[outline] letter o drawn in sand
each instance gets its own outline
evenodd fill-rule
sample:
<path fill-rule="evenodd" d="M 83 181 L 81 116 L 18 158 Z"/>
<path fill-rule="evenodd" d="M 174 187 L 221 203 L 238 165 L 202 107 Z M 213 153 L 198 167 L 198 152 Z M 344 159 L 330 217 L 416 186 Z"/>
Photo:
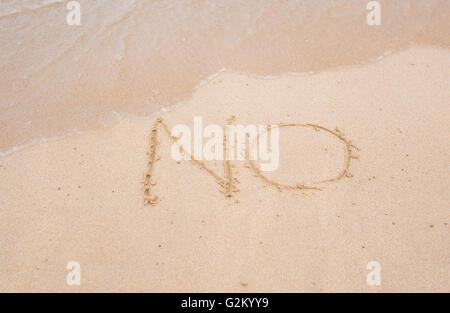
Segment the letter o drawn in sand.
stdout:
<path fill-rule="evenodd" d="M 357 159 L 358 157 L 352 154 L 352 148 L 359 150 L 358 148 L 351 143 L 351 141 L 347 140 L 341 132 L 337 129 L 334 131 L 325 127 L 319 125 L 313 124 L 298 124 L 294 123 L 288 124 L 281 123 L 277 125 L 279 128 L 288 127 L 303 127 L 312 128 L 317 131 L 324 131 L 330 134 L 340 140 L 344 144 L 345 148 L 345 154 L 344 163 L 341 169 L 338 174 L 332 177 L 322 180 L 311 182 L 307 184 L 300 183 L 292 185 L 284 184 L 275 181 L 265 176 L 261 170 L 259 170 L 255 164 L 255 162 L 249 159 L 247 160 L 249 164 L 251 169 L 257 174 L 257 176 L 267 183 L 281 190 L 283 189 L 288 190 L 301 190 L 305 189 L 314 190 L 320 190 L 320 187 L 313 186 L 318 184 L 336 181 L 341 179 L 344 177 L 350 177 L 354 176 L 349 172 L 350 159 Z"/>

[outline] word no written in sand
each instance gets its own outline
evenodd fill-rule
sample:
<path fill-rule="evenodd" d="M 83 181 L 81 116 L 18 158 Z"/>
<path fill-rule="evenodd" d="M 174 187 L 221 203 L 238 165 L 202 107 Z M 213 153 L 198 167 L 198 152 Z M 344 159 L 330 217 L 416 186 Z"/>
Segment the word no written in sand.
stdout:
<path fill-rule="evenodd" d="M 359 150 L 350 140 L 346 139 L 342 133 L 337 128 L 334 130 L 315 124 L 298 124 L 292 123 L 288 124 L 280 123 L 276 125 L 280 128 L 289 127 L 302 127 L 311 128 L 317 131 L 324 131 L 340 140 L 344 144 L 345 152 L 344 163 L 341 170 L 333 177 L 323 180 L 312 182 L 307 184 L 301 183 L 290 185 L 277 182 L 265 176 L 261 170 L 257 168 L 254 161 L 248 158 L 244 159 L 247 163 L 246 167 L 254 171 L 257 178 L 280 191 L 285 190 L 322 190 L 315 185 L 319 184 L 337 181 L 345 177 L 353 177 L 349 170 L 351 159 L 358 159 L 358 156 L 353 154 L 353 150 Z M 158 202 L 158 196 L 153 193 L 152 188 L 157 184 L 153 179 L 154 173 L 154 165 L 160 158 L 157 153 L 160 143 L 158 139 L 160 128 L 168 135 L 174 144 L 177 144 L 178 138 L 172 135 L 168 125 L 164 122 L 162 118 L 157 118 L 151 129 L 150 140 L 150 147 L 148 164 L 143 183 L 144 197 L 144 205 L 156 205 Z M 224 158 L 223 162 L 224 168 L 224 177 L 219 175 L 211 169 L 203 162 L 194 158 L 193 156 L 184 151 L 182 146 L 179 146 L 180 151 L 188 156 L 190 161 L 201 170 L 205 172 L 215 179 L 220 188 L 220 192 L 225 195 L 226 198 L 230 198 L 239 191 L 236 185 L 240 182 L 233 175 L 230 160 Z M 224 144 L 224 153 L 226 156 L 227 138 L 225 134 L 223 138 Z M 235 117 L 233 116 L 227 120 L 226 126 L 234 123 Z"/>

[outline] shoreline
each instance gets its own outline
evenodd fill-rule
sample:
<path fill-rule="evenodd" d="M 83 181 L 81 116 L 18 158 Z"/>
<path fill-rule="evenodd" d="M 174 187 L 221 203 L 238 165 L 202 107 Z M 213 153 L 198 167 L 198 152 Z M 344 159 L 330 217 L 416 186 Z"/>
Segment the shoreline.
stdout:
<path fill-rule="evenodd" d="M 42 143 L 56 141 L 70 137 L 87 133 L 100 129 L 113 127 L 123 119 L 152 121 L 155 117 L 175 109 L 188 103 L 193 95 L 197 90 L 215 79 L 223 73 L 231 74 L 248 77 L 249 79 L 266 80 L 273 80 L 294 77 L 301 77 L 319 75 L 322 73 L 329 73 L 356 69 L 362 67 L 379 62 L 391 56 L 404 53 L 411 49 L 432 49 L 448 51 L 449 48 L 433 45 L 410 43 L 411 45 L 395 52 L 387 51 L 379 56 L 366 61 L 360 64 L 342 65 L 324 69 L 317 72 L 287 72 L 274 75 L 260 75 L 256 73 L 250 73 L 229 69 L 223 68 L 216 72 L 201 80 L 196 84 L 188 97 L 173 104 L 166 106 L 159 104 L 160 109 L 148 115 L 137 115 L 133 113 L 110 111 L 107 115 L 113 115 L 112 121 L 108 121 L 106 125 L 96 127 L 92 129 L 80 130 L 76 128 L 68 131 L 67 133 L 47 138 L 35 138 L 30 142 L 15 146 L 5 151 L 0 151 L 0 157 L 6 157 L 17 152 Z"/>

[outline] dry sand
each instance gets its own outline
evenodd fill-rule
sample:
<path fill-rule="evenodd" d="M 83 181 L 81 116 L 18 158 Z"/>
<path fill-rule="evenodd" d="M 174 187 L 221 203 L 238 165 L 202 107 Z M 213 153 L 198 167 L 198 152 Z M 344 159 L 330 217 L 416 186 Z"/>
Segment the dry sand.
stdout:
<path fill-rule="evenodd" d="M 304 76 L 289 76 L 273 79 L 254 78 L 226 71 L 197 90 L 186 104 L 160 115 L 169 126 L 182 123 L 192 125 L 193 116 L 201 116 L 205 124 L 214 123 L 223 125 L 232 114 L 241 124 L 316 123 L 332 129 L 336 127 L 359 148 L 359 159 L 352 159 L 349 169 L 353 176 L 321 185 L 322 190 L 280 191 L 260 179 L 241 161 L 231 162 L 233 176 L 239 180 L 237 193 L 230 198 L 224 197 L 214 179 L 188 161 L 175 162 L 170 155 L 171 138 L 162 133 L 153 175 L 154 191 L 160 198 L 155 206 L 145 206 L 142 182 L 147 167 L 151 126 L 155 119 L 125 119 L 114 126 L 51 142 L 38 144 L 0 159 L 0 291 L 93 291 L 198 292 L 403 291 L 449 291 L 449 154 L 450 52 L 444 49 L 417 47 L 390 56 L 377 63 Z M 288 184 L 332 176 L 342 165 L 344 154 L 341 144 L 329 136 L 306 129 L 281 129 L 280 170 L 266 175 L 271 179 Z M 81 263 L 81 286 L 66 285 L 67 263 L 72 260 Z M 378 261 L 381 266 L 381 286 L 367 286 L 368 261 Z M 224 170 L 222 163 L 207 164 L 221 176 Z"/>

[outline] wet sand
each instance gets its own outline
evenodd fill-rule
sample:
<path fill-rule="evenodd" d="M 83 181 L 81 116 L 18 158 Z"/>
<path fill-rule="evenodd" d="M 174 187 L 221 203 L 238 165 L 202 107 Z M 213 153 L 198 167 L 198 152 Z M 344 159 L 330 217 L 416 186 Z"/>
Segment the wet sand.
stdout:
<path fill-rule="evenodd" d="M 446 0 L 380 0 L 381 12 L 381 25 L 367 25 L 368 0 L 280 1 L 266 0 L 185 2 L 166 0 L 150 1 L 128 0 L 80 0 L 81 25 L 71 26 L 66 23 L 68 1 L 52 0 L 5 0 L 0 3 L 0 74 L 0 155 L 46 139 L 64 136 L 113 124 L 123 116 L 147 116 L 163 108 L 185 102 L 199 84 L 224 69 L 264 76 L 272 76 L 288 73 L 318 72 L 332 68 L 368 63 L 416 44 L 421 44 L 448 48 L 450 44 L 449 27 L 450 2 Z"/>
<path fill-rule="evenodd" d="M 214 123 L 221 125 L 233 114 L 241 124 L 313 123 L 332 129 L 336 128 L 359 149 L 349 165 L 350 176 L 320 185 L 321 190 L 279 190 L 259 177 L 241 161 L 229 162 L 239 190 L 230 197 L 224 197 L 215 179 L 188 161 L 175 162 L 170 155 L 171 138 L 161 134 L 157 160 L 152 174 L 158 201 L 152 207 L 144 204 L 143 181 L 147 168 L 151 129 L 156 118 L 126 118 L 113 126 L 54 141 L 41 143 L 0 158 L 0 291 L 101 291 L 236 292 L 365 291 L 369 292 L 428 291 L 449 292 L 449 203 L 448 186 L 450 93 L 448 86 L 450 55 L 449 50 L 426 47 L 414 47 L 387 57 L 380 62 L 303 76 L 288 75 L 272 79 L 262 79 L 226 71 L 196 90 L 186 104 L 159 115 L 170 126 L 183 123 L 192 126 L 193 116 L 202 116 L 205 124 Z M 280 131 L 281 145 L 279 170 L 266 175 L 272 180 L 287 184 L 327 177 L 340 170 L 345 152 L 332 137 L 304 129 L 285 129 Z M 375 260 L 381 264 L 381 286 L 368 286 L 366 264 Z M 67 286 L 67 264 L 72 260 L 81 264 L 81 286 Z M 222 162 L 209 162 L 208 166 L 222 176 L 224 170 Z"/>

